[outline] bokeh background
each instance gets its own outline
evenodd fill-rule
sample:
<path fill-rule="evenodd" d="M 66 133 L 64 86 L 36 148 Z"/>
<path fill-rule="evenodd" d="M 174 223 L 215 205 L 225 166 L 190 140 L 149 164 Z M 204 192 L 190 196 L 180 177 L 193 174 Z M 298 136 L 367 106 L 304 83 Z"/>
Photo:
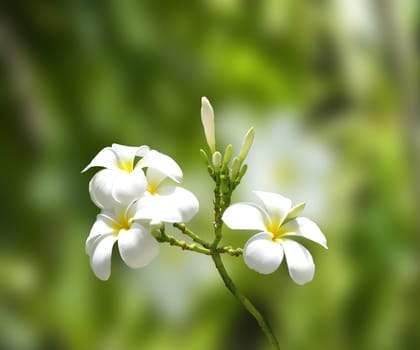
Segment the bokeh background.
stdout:
<path fill-rule="evenodd" d="M 225 289 L 209 257 L 165 246 L 153 264 L 136 271 L 125 266 L 115 250 L 110 281 L 102 282 L 94 277 L 84 250 L 85 240 L 98 211 L 88 197 L 88 182 L 95 172 L 79 173 L 100 149 L 114 142 L 129 145 L 146 144 L 175 158 L 184 170 L 184 186 L 197 194 L 202 209 L 189 227 L 210 239 L 212 185 L 198 151 L 206 146 L 200 122 L 200 97 L 207 96 L 215 107 L 219 149 L 232 142 L 238 153 L 243 135 L 250 126 L 256 127 L 255 142 L 248 159 L 249 171 L 233 200 L 257 201 L 251 190 L 273 191 L 289 196 L 294 202 L 307 201 L 306 215 L 318 223 L 328 239 L 329 251 L 307 241 L 318 268 L 313 281 L 302 287 L 292 283 L 284 263 L 273 275 L 262 276 L 246 268 L 241 258 L 223 257 L 236 285 L 258 305 L 272 324 L 283 349 L 420 349 L 420 169 L 418 95 L 419 69 L 418 62 L 420 17 L 419 3 L 414 0 L 331 0 L 313 1 L 272 0 L 124 1 L 3 1 L 0 10 L 1 215 L 0 258 L 0 349 L 55 349 L 201 349 L 269 349 L 255 322 Z M 226 231 L 224 242 L 242 247 L 252 232 Z"/>

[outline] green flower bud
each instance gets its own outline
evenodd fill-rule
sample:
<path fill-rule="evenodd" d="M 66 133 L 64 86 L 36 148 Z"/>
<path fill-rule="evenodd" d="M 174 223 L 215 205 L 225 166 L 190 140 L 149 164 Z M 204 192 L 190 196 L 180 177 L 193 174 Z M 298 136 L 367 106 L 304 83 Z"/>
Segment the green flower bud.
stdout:
<path fill-rule="evenodd" d="M 247 164 L 244 164 L 241 168 L 239 173 L 238 180 L 238 181 L 242 181 L 241 180 L 245 174 L 248 168 Z"/>
<path fill-rule="evenodd" d="M 236 178 L 238 174 L 240 169 L 241 163 L 240 159 L 238 157 L 234 157 L 231 170 L 231 181 L 235 181 Z"/>
<path fill-rule="evenodd" d="M 231 158 L 232 154 L 233 148 L 231 144 L 229 144 L 226 149 L 224 155 L 223 161 L 223 165 L 224 167 L 227 166 Z"/>
<path fill-rule="evenodd" d="M 204 160 L 206 165 L 208 166 L 210 164 L 208 156 L 206 152 L 202 149 L 200 149 L 200 154 L 203 159 Z"/>
<path fill-rule="evenodd" d="M 242 162 L 246 157 L 252 145 L 254 138 L 254 136 L 255 132 L 253 127 L 251 127 L 246 134 L 244 138 L 242 146 L 240 151 L 239 158 L 241 161 Z"/>
<path fill-rule="evenodd" d="M 222 156 L 220 152 L 218 151 L 217 151 L 213 153 L 212 160 L 213 166 L 216 168 L 220 168 L 222 164 Z"/>

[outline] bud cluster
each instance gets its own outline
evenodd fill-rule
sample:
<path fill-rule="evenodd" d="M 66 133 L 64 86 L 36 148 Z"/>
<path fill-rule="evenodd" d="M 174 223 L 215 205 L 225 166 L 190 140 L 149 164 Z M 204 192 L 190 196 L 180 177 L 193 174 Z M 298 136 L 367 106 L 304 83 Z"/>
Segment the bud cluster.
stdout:
<path fill-rule="evenodd" d="M 245 135 L 243 141 L 239 154 L 232 159 L 233 147 L 230 143 L 226 148 L 223 154 L 216 149 L 215 133 L 214 112 L 210 103 L 206 97 L 202 97 L 201 118 L 207 143 L 210 150 L 210 156 L 202 148 L 200 152 L 206 164 L 210 175 L 215 182 L 223 182 L 225 187 L 227 186 L 229 191 L 233 191 L 239 184 L 247 170 L 247 165 L 243 163 L 246 158 L 253 143 L 255 131 L 252 126 Z"/>

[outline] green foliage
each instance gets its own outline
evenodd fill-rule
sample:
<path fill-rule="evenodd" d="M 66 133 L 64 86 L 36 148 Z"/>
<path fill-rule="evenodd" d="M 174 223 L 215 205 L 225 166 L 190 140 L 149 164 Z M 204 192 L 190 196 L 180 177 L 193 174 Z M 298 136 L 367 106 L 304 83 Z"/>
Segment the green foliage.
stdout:
<path fill-rule="evenodd" d="M 355 4 L 349 9 L 335 1 L 309 2 L 264 0 L 243 5 L 237 1 L 168 2 L 127 0 L 102 2 L 7 2 L 0 20 L 0 102 L 2 118 L 0 156 L 2 160 L 0 264 L 0 349 L 174 349 L 174 344 L 183 349 L 266 349 L 266 343 L 253 321 L 224 289 L 208 258 L 168 247 L 154 263 L 142 270 L 130 270 L 117 259 L 112 260 L 113 275 L 106 284 L 95 279 L 83 247 L 97 211 L 87 198 L 88 175 L 80 175 L 81 170 L 103 146 L 116 142 L 129 145 L 147 144 L 175 158 L 186 174 L 183 186 L 192 190 L 200 200 L 201 211 L 190 227 L 196 232 L 210 232 L 211 188 L 198 151 L 205 146 L 200 123 L 200 97 L 208 96 L 218 114 L 230 119 L 229 107 L 239 105 L 250 113 L 255 132 L 254 146 L 264 141 L 266 135 L 259 133 L 277 110 L 292 111 L 308 135 L 334 155 L 334 164 L 315 206 L 322 210 L 324 200 L 330 204 L 321 226 L 329 242 L 329 251 L 313 250 L 317 269 L 314 281 L 302 288 L 290 282 L 284 264 L 276 273 L 264 277 L 246 268 L 240 257 L 225 257 L 227 267 L 236 283 L 266 314 L 284 349 L 420 349 L 420 277 L 419 172 L 420 166 L 418 110 L 412 108 L 418 78 L 412 34 L 420 28 L 414 5 L 402 0 L 394 16 L 385 10 L 391 1 L 385 0 L 371 7 Z M 279 148 L 266 148 L 272 162 L 287 152 L 292 161 L 302 159 L 300 148 L 285 144 Z M 231 138 L 218 141 L 221 150 L 238 138 L 240 143 L 246 131 L 226 129 Z M 230 245 L 242 247 L 249 235 L 227 231 Z M 292 163 L 288 173 L 311 180 L 313 172 L 294 174 Z M 321 160 L 309 157 L 304 162 L 326 167 Z M 252 177 L 250 162 L 242 183 Z M 238 167 L 236 174 L 241 178 L 247 169 Z M 287 192 L 279 180 L 277 192 Z M 308 140 L 299 138 L 294 144 L 303 144 Z M 283 113 L 273 119 L 289 119 Z"/>

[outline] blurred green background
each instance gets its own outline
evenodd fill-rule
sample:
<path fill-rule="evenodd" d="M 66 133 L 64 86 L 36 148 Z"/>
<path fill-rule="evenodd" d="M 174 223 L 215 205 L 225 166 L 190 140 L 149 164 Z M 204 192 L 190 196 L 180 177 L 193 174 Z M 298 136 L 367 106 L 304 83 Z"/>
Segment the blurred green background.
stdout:
<path fill-rule="evenodd" d="M 318 223 L 328 239 L 329 251 L 306 241 L 317 266 L 314 281 L 302 287 L 292 283 L 284 263 L 273 275 L 262 276 L 246 268 L 241 258 L 223 257 L 238 287 L 258 305 L 271 323 L 283 349 L 420 349 L 420 169 L 418 99 L 420 5 L 413 0 L 236 1 L 120 1 L 33 1 L 3 2 L 0 9 L 0 69 L 1 155 L 0 349 L 29 349 L 269 349 L 255 322 L 226 290 L 209 258 L 164 245 L 155 262 L 140 270 L 128 269 L 115 251 L 110 281 L 102 282 L 93 276 L 83 245 L 98 211 L 89 199 L 88 182 L 95 171 L 79 174 L 99 150 L 114 142 L 133 146 L 146 144 L 175 158 L 184 171 L 184 186 L 197 194 L 202 209 L 189 227 L 210 239 L 212 186 L 197 150 L 206 146 L 200 122 L 200 97 L 207 96 L 215 107 L 219 149 L 232 142 L 238 153 L 242 136 L 251 125 L 256 129 L 255 143 L 248 160 L 250 169 L 233 200 L 256 200 L 251 190 L 271 190 L 308 203 L 304 214 Z M 226 230 L 225 243 L 242 246 L 252 233 Z"/>

